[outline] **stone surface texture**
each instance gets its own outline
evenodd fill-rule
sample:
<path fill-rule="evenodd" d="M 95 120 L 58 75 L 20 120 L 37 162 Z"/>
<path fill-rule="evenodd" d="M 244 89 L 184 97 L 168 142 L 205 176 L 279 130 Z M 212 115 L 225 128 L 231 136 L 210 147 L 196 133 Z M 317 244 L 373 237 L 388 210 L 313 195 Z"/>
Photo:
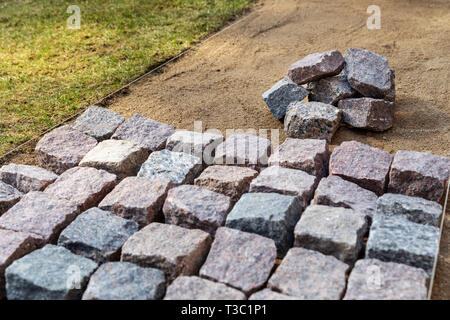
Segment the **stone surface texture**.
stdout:
<path fill-rule="evenodd" d="M 318 81 L 308 83 L 305 88 L 310 91 L 308 98 L 309 101 L 314 101 L 321 102 L 327 104 L 336 105 L 340 100 L 350 98 L 354 96 L 357 92 L 349 85 L 347 78 L 347 74 L 345 68 L 339 74 L 331 77 L 324 78 Z"/>
<path fill-rule="evenodd" d="M 264 289 L 262 290 L 257 292 L 251 295 L 248 300 L 299 300 L 298 298 L 290 296 L 273 291 L 269 289 Z"/>
<path fill-rule="evenodd" d="M 55 181 L 58 176 L 52 172 L 39 167 L 33 166 L 28 165 L 16 164 L 11 163 L 2 167 L 0 170 L 0 180 L 7 184 L 11 185 L 15 188 L 24 193 L 27 193 L 31 191 L 42 191 L 50 184 Z"/>
<path fill-rule="evenodd" d="M 1 181 L 0 182 L 0 216 L 6 212 L 11 208 L 18 202 L 19 202 L 23 195 L 23 194 L 12 186 Z"/>

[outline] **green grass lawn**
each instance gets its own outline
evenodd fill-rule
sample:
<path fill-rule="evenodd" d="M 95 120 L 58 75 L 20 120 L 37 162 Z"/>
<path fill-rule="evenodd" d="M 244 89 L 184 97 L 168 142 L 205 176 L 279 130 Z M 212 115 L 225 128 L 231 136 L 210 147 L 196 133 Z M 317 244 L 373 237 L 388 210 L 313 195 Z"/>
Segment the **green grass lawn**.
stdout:
<path fill-rule="evenodd" d="M 62 120 L 117 89 L 139 75 L 145 73 L 150 67 L 162 62 L 188 48 L 201 38 L 221 27 L 224 23 L 250 6 L 255 0 L 69 0 L 8 0 L 0 2 L 0 156 L 21 143 L 53 126 Z M 68 5 L 77 4 L 81 10 L 81 29 L 68 29 L 66 20 L 72 15 L 66 12 Z"/>

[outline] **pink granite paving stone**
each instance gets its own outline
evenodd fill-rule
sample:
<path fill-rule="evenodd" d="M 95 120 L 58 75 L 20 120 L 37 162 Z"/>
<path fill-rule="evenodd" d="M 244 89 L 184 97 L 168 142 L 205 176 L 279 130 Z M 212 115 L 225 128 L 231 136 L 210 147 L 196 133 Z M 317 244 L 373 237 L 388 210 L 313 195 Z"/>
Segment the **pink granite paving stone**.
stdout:
<path fill-rule="evenodd" d="M 203 188 L 229 196 L 232 200 L 234 202 L 238 201 L 242 194 L 246 193 L 249 189 L 250 184 L 253 178 L 257 176 L 258 172 L 250 168 L 234 166 L 223 166 L 216 165 L 206 168 L 199 177 L 195 179 L 194 184 Z"/>
<path fill-rule="evenodd" d="M 386 188 L 388 177 L 389 169 L 392 162 L 393 156 L 387 152 L 381 150 L 356 141 L 347 141 L 335 148 L 330 158 L 330 175 L 337 175 L 347 180 L 355 183 L 364 188 L 372 191 L 379 195 L 383 194 Z"/>
<path fill-rule="evenodd" d="M 339 74 L 345 66 L 345 61 L 341 53 L 336 50 L 320 53 L 313 53 L 296 62 L 289 67 L 288 75 L 291 80 L 297 84 L 302 84 L 317 80 L 322 78 Z"/>
<path fill-rule="evenodd" d="M 249 300 L 301 300 L 298 298 L 279 293 L 266 288 L 251 295 L 248 299 Z"/>
<path fill-rule="evenodd" d="M 301 170 L 320 178 L 328 175 L 328 165 L 330 154 L 327 141 L 318 139 L 303 139 L 287 138 L 279 147 L 269 158 L 269 166 L 273 166 L 278 165 L 283 167 Z"/>
<path fill-rule="evenodd" d="M 10 230 L 4 230 L 0 229 L 0 299 L 3 299 L 5 296 L 5 280 L 4 276 L 5 270 L 12 262 L 20 258 L 29 253 L 37 248 L 37 246 L 33 238 L 30 234 L 23 232 L 18 232 Z"/>
<path fill-rule="evenodd" d="M 42 245 L 48 243 L 55 243 L 61 231 L 74 220 L 79 212 L 77 206 L 67 201 L 45 193 L 33 191 L 27 194 L 12 208 L 0 218 L 0 229 L 4 229 L 29 233 L 38 245 Z"/>
<path fill-rule="evenodd" d="M 97 140 L 79 131 L 73 129 L 69 126 L 62 126 L 46 134 L 37 144 L 35 149 L 40 165 L 44 168 L 52 171 L 57 174 L 60 174 L 69 169 L 75 167 L 88 152 L 97 145 Z"/>
<path fill-rule="evenodd" d="M 290 250 L 268 282 L 268 288 L 286 295 L 293 296 L 303 300 L 340 300 L 344 294 L 346 286 L 346 274 L 349 270 L 349 266 L 341 261 L 332 256 L 328 256 L 318 252 L 301 248 L 292 248 Z"/>
<path fill-rule="evenodd" d="M 446 182 L 449 178 L 450 166 L 450 159 L 448 158 L 422 152 L 399 150 L 396 154 L 393 161 L 389 177 L 389 184 L 388 188 L 389 192 L 421 197 L 433 201 L 439 201 L 443 194 Z"/>
<path fill-rule="evenodd" d="M 223 283 L 242 291 L 248 295 L 262 287 L 267 280 L 274 265 L 276 256 L 276 247 L 273 240 L 258 235 L 224 227 L 222 227 L 217 230 L 215 238 L 209 254 L 204 264 L 200 270 L 200 276 L 215 281 Z"/>
<path fill-rule="evenodd" d="M 211 191 L 197 186 L 189 185 L 183 185 L 170 190 L 169 191 L 163 207 L 163 211 L 166 223 L 173 224 L 190 229 L 200 229 L 214 235 L 217 228 L 224 224 L 226 217 L 232 206 L 231 198 L 222 194 Z"/>
<path fill-rule="evenodd" d="M 112 136 L 112 139 L 125 140 L 133 142 L 140 145 L 151 152 L 163 149 L 167 140 L 175 131 L 173 127 L 147 118 L 138 114 L 137 114 L 132 117 L 120 125 Z"/>
<path fill-rule="evenodd" d="M 11 208 L 18 202 L 19 202 L 23 195 L 23 194 L 12 186 L 0 181 L 0 216 L 6 212 Z"/>
<path fill-rule="evenodd" d="M 256 169 L 267 166 L 268 160 L 271 153 L 271 142 L 267 139 L 253 135 L 243 134 L 235 134 L 230 136 L 216 148 L 216 152 L 214 162 L 214 164 L 221 165 L 233 165 L 244 166 Z"/>
<path fill-rule="evenodd" d="M 31 191 L 43 191 L 47 186 L 55 181 L 58 176 L 52 172 L 39 167 L 33 166 L 28 165 L 16 164 L 11 163 L 2 167 L 0 170 L 0 180 L 6 183 L 11 185 L 23 193 L 27 193 Z"/>
<path fill-rule="evenodd" d="M 169 179 L 159 178 L 127 177 L 118 184 L 111 193 L 110 193 L 100 202 L 99 207 L 104 210 L 109 211 L 120 217 L 132 220 L 138 223 L 141 228 L 152 222 L 162 220 L 161 210 L 167 195 L 168 190 L 175 185 Z"/>
<path fill-rule="evenodd" d="M 364 259 L 358 261 L 350 274 L 347 289 L 344 300 L 427 300 L 427 294 L 428 276 L 424 270 L 402 264 L 390 262 L 385 262 L 375 259 Z"/>
<path fill-rule="evenodd" d="M 174 225 L 157 223 L 155 222 L 147 226 L 133 235 L 127 240 L 122 248 L 121 261 L 134 263 L 142 267 L 147 267 L 156 268 L 164 271 L 169 282 L 181 275 L 196 275 L 210 249 L 211 242 L 211 238 L 209 234 L 201 230 L 195 229 L 187 229 Z"/>
<path fill-rule="evenodd" d="M 80 211 L 85 211 L 90 208 L 98 205 L 103 198 L 115 187 L 117 177 L 113 174 L 109 173 L 106 171 L 88 167 L 77 167 L 68 170 L 58 177 L 58 178 L 53 184 L 46 188 L 45 193 L 71 202 L 79 207 Z"/>

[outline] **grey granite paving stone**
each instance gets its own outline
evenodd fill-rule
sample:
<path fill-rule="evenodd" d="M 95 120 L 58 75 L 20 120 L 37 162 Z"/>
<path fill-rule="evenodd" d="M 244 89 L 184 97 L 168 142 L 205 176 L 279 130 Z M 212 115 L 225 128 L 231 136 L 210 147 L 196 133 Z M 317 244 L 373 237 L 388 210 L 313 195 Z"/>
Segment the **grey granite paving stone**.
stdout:
<path fill-rule="evenodd" d="M 350 98 L 354 96 L 357 92 L 349 85 L 347 78 L 347 73 L 345 67 L 339 74 L 334 76 L 321 79 L 319 81 L 311 82 L 306 85 L 306 89 L 310 91 L 308 98 L 308 101 L 314 101 L 321 102 L 326 104 L 337 105 L 340 100 Z"/>
<path fill-rule="evenodd" d="M 188 276 L 181 276 L 174 280 L 174 282 L 167 288 L 167 292 L 164 300 L 246 300 L 245 294 L 240 291 L 222 284 L 194 276 L 186 277 Z"/>
<path fill-rule="evenodd" d="M 217 230 L 213 244 L 206 260 L 200 270 L 200 276 L 207 279 L 223 283 L 242 291 L 248 295 L 261 288 L 267 280 L 274 265 L 276 256 L 276 247 L 273 240 L 258 235 L 224 227 L 222 227 Z"/>
<path fill-rule="evenodd" d="M 154 178 L 152 177 L 166 178 L 172 181 L 175 185 L 186 184 L 192 184 L 195 178 L 199 175 L 202 170 L 202 162 L 200 158 L 181 152 L 173 152 L 165 149 L 165 150 L 153 152 L 143 164 L 138 174 L 139 177 Z"/>
<path fill-rule="evenodd" d="M 7 184 L 11 185 L 23 193 L 27 193 L 31 191 L 43 191 L 47 186 L 55 181 L 58 176 L 52 172 L 42 168 L 28 165 L 16 164 L 11 163 L 0 168 L 0 180 Z"/>
<path fill-rule="evenodd" d="M 37 144 L 35 148 L 36 154 L 40 164 L 44 168 L 49 170 L 57 174 L 60 174 L 69 169 L 75 167 L 88 152 L 97 145 L 97 140 L 79 131 L 73 129 L 69 126 L 62 126 L 46 134 Z"/>
<path fill-rule="evenodd" d="M 316 251 L 309 250 L 302 248 L 291 248 L 288 253 L 269 280 L 268 284 L 268 288 L 286 295 L 292 296 L 302 300 L 340 300 L 344 294 L 346 285 L 346 274 L 349 270 L 349 266 L 332 256 L 328 256 Z"/>
<path fill-rule="evenodd" d="M 251 295 L 248 300 L 299 300 L 298 298 L 279 293 L 266 288 Z"/>
<path fill-rule="evenodd" d="M 401 263 L 415 267 L 424 269 L 430 275 L 439 250 L 439 229 L 434 227 L 411 222 L 404 218 L 387 216 L 380 214 L 376 214 L 373 218 L 373 220 L 366 246 L 366 257 L 388 262 L 394 262 Z"/>
<path fill-rule="evenodd" d="M 98 266 L 94 261 L 88 259 L 74 254 L 61 246 L 47 245 L 46 246 L 27 255 L 16 261 L 6 269 L 6 284 L 7 298 L 10 300 L 76 300 L 80 299 L 90 276 Z"/>
<path fill-rule="evenodd" d="M 145 226 L 150 223 L 162 220 L 163 216 L 161 211 L 169 189 L 174 186 L 173 182 L 169 179 L 154 177 L 155 178 L 133 177 L 127 177 L 118 184 L 100 203 L 98 207 L 103 210 L 110 211 L 117 216 L 137 222 L 140 228 Z"/>
<path fill-rule="evenodd" d="M 131 263 L 125 262 L 109 262 L 100 266 L 92 276 L 84 293 L 82 299 L 85 300 L 156 300 L 160 299 L 164 296 L 166 283 L 164 273 L 160 270 L 152 268 L 143 268 Z"/>
<path fill-rule="evenodd" d="M 165 274 L 168 281 L 170 282 L 178 276 L 183 275 L 196 275 L 210 249 L 211 239 L 209 234 L 203 231 L 195 229 L 187 229 L 174 225 L 155 223 L 150 224 L 130 237 L 126 242 L 122 248 L 121 261 L 134 263 L 144 267 L 150 267 L 162 270 Z"/>
<path fill-rule="evenodd" d="M 99 263 L 119 259 L 121 247 L 129 237 L 138 231 L 138 225 L 133 221 L 124 219 L 116 216 L 109 212 L 96 208 L 91 208 L 78 216 L 70 225 L 63 230 L 58 240 L 58 245 L 65 247 L 74 253 L 83 256 Z"/>
<path fill-rule="evenodd" d="M 112 110 L 107 109 L 93 105 L 86 109 L 86 111 L 76 119 L 76 121 L 70 126 L 74 129 L 84 133 L 100 141 L 110 138 L 118 127 L 125 121 L 125 118 L 118 114 Z"/>
<path fill-rule="evenodd" d="M 12 186 L 0 181 L 0 216 L 6 212 L 11 208 L 18 202 L 19 202 L 23 195 L 23 194 Z"/>

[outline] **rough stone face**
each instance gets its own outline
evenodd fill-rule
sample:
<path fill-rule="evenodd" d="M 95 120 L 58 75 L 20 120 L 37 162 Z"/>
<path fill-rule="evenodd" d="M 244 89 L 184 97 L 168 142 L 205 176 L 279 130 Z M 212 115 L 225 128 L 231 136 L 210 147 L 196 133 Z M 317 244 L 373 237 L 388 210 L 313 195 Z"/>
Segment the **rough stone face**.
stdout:
<path fill-rule="evenodd" d="M 128 176 L 132 176 L 137 174 L 142 164 L 147 160 L 149 153 L 146 149 L 132 142 L 123 140 L 106 140 L 101 142 L 88 153 L 80 162 L 79 166 L 86 167 L 92 167 L 105 170 L 116 175 L 121 179 Z"/>
<path fill-rule="evenodd" d="M 195 179 L 194 184 L 203 188 L 229 196 L 232 200 L 234 202 L 238 201 L 242 194 L 246 193 L 249 189 L 249 185 L 253 178 L 257 176 L 258 172 L 250 168 L 234 166 L 221 166 L 216 165 L 206 168 L 199 177 Z"/>
<path fill-rule="evenodd" d="M 147 118 L 138 114 L 137 114 L 132 117 L 120 125 L 112 136 L 112 139 L 126 140 L 133 142 L 142 146 L 146 149 L 151 152 L 163 149 L 168 138 L 175 132 L 173 127 Z"/>
<path fill-rule="evenodd" d="M 68 170 L 58 177 L 56 181 L 48 187 L 46 188 L 45 193 L 56 197 L 62 199 L 70 201 L 78 206 L 81 211 L 85 211 L 90 208 L 95 206 L 113 189 L 116 184 L 116 176 L 103 170 L 87 167 L 77 167 Z"/>
<path fill-rule="evenodd" d="M 108 139 L 112 136 L 114 132 L 125 120 L 125 118 L 113 111 L 100 107 L 94 105 L 89 107 L 71 126 L 74 129 L 82 132 L 100 141 Z"/>
<path fill-rule="evenodd" d="M 277 165 L 288 168 L 297 169 L 304 171 L 319 178 L 324 177 L 328 175 L 328 165 L 330 153 L 327 141 L 318 139 L 299 139 L 287 138 L 279 147 L 277 151 L 269 158 L 269 166 L 275 166 Z"/>
<path fill-rule="evenodd" d="M 356 262 L 355 266 L 350 274 L 346 293 L 344 300 L 427 300 L 427 289 L 428 275 L 421 269 L 416 268 L 401 264 L 389 262 L 384 262 L 374 259 L 364 259 Z"/>
<path fill-rule="evenodd" d="M 330 175 L 337 175 L 347 180 L 355 183 L 364 188 L 372 191 L 379 195 L 383 194 L 385 190 L 387 182 L 387 178 L 392 160 L 393 156 L 387 152 L 381 150 L 356 141 L 347 141 L 335 148 L 330 158 Z"/>
<path fill-rule="evenodd" d="M 96 208 L 91 208 L 77 217 L 68 227 L 63 230 L 58 240 L 58 245 L 63 246 L 74 253 L 85 257 L 100 263 L 119 258 L 120 250 L 125 241 L 133 234 L 138 231 L 138 226 L 135 222 L 118 217 L 109 212 Z"/>
<path fill-rule="evenodd" d="M 363 238 L 368 228 L 367 222 L 364 215 L 349 209 L 337 207 L 331 207 L 319 205 L 311 205 L 305 210 L 295 228 L 295 246 L 318 251 L 327 255 L 331 255 L 348 264 L 352 265 L 357 259 L 363 245 Z"/>
<path fill-rule="evenodd" d="M 161 151 L 153 152 L 142 166 L 138 174 L 139 177 L 154 178 L 152 177 L 165 178 L 171 180 L 176 185 L 193 183 L 194 179 L 199 175 L 202 169 L 202 161 L 200 158 L 181 152 L 174 152 L 167 150 L 163 150 Z"/>
<path fill-rule="evenodd" d="M 314 194 L 313 204 L 324 205 L 334 207 L 340 207 L 352 209 L 364 215 L 370 219 L 375 214 L 376 210 L 377 195 L 373 192 L 362 188 L 356 184 L 343 179 L 341 177 L 332 175 L 321 180 Z"/>
<path fill-rule="evenodd" d="M 289 137 L 298 138 L 303 138 L 326 139 L 329 143 L 339 126 L 341 118 L 341 111 L 334 106 L 318 102 L 309 102 L 305 103 L 301 102 L 296 102 L 289 105 L 287 109 L 284 126 L 284 129 Z"/>
<path fill-rule="evenodd" d="M 332 256 L 328 256 L 324 255 L 319 252 L 300 248 L 291 248 L 278 268 L 269 280 L 268 284 L 268 288 L 282 293 L 291 296 L 297 297 L 303 300 L 337 300 L 341 299 L 344 293 L 346 285 L 346 274 L 349 269 L 349 266 Z"/>
<path fill-rule="evenodd" d="M 41 191 L 45 189 L 48 185 L 55 181 L 58 176 L 52 172 L 39 167 L 27 165 L 15 164 L 10 164 L 3 166 L 0 170 L 0 180 L 7 184 L 11 185 L 15 188 L 24 193 L 27 193 L 31 191 Z"/>
<path fill-rule="evenodd" d="M 37 248 L 37 246 L 33 238 L 30 234 L 22 232 L 18 232 L 9 230 L 4 230 L 0 229 L 0 299 L 4 298 L 6 293 L 5 290 L 5 280 L 4 276 L 5 270 L 12 262 L 20 258 L 29 253 Z"/>
<path fill-rule="evenodd" d="M 389 216 L 401 216 L 413 222 L 433 226 L 439 228 L 441 221 L 443 208 L 439 203 L 418 197 L 404 196 L 406 195 L 386 193 L 377 200 L 377 213 Z"/>
<path fill-rule="evenodd" d="M 191 131 L 180 130 L 171 135 L 167 141 L 166 145 L 166 149 L 176 152 L 183 152 L 197 157 L 202 159 L 204 165 L 209 165 L 213 164 L 215 154 L 215 150 L 218 145 L 223 142 L 224 138 L 223 136 L 218 134 L 197 132 Z"/>
<path fill-rule="evenodd" d="M 432 271 L 434 262 L 437 256 L 439 249 L 439 229 L 434 227 L 414 223 L 404 218 L 387 216 L 379 214 L 376 214 L 373 219 L 368 241 L 366 245 L 366 257 L 377 259 L 388 262 L 394 262 L 401 263 L 415 267 L 424 269 L 430 275 Z"/>
<path fill-rule="evenodd" d="M 310 91 L 308 98 L 309 101 L 314 101 L 321 102 L 327 104 L 336 105 L 340 100 L 350 98 L 354 96 L 356 92 L 350 85 L 347 80 L 347 74 L 345 68 L 336 76 L 325 78 L 315 82 L 311 82 L 306 85 L 306 89 Z"/>
<path fill-rule="evenodd" d="M 288 74 L 289 78 L 294 82 L 298 84 L 302 84 L 317 80 L 325 77 L 339 74 L 345 66 L 345 61 L 341 53 L 338 50 L 328 51 L 329 52 L 311 54 L 289 66 Z"/>
<path fill-rule="evenodd" d="M 242 134 L 235 134 L 228 137 L 225 142 L 221 143 L 216 149 L 216 153 L 214 163 L 218 165 L 226 164 L 227 165 L 234 165 L 252 167 L 250 168 L 257 169 L 267 166 L 268 159 L 271 153 L 271 142 L 264 138 L 252 135 Z"/>
<path fill-rule="evenodd" d="M 23 195 L 23 194 L 12 186 L 4 183 L 0 180 L 0 216 L 6 212 L 11 208 L 18 202 L 19 202 Z"/>
<path fill-rule="evenodd" d="M 200 229 L 214 235 L 217 228 L 223 225 L 227 215 L 232 205 L 230 197 L 197 186 L 189 185 L 183 185 L 170 190 L 165 201 L 163 208 L 166 223 L 173 224 L 190 229 Z"/>
<path fill-rule="evenodd" d="M 77 206 L 68 202 L 42 192 L 30 192 L 23 197 L 18 203 L 0 218 L 0 229 L 4 229 L 28 233 L 32 236 L 36 243 L 40 246 L 50 242 L 54 243 L 63 229 L 74 220 L 78 212 Z"/>
<path fill-rule="evenodd" d="M 269 289 L 264 289 L 262 290 L 257 292 L 251 295 L 248 300 L 299 300 L 298 298 L 279 293 L 273 291 Z"/>
<path fill-rule="evenodd" d="M 267 280 L 274 265 L 276 256 L 276 248 L 273 240 L 254 234 L 248 233 L 233 229 L 222 227 L 217 230 L 215 238 L 209 254 L 204 264 L 200 270 L 200 276 L 219 282 L 221 282 L 240 290 L 248 295 L 262 287 Z"/>
<path fill-rule="evenodd" d="M 52 171 L 57 174 L 60 174 L 69 169 L 75 167 L 88 152 L 97 145 L 97 140 L 83 133 L 73 129 L 68 126 L 62 126 L 46 134 L 37 144 L 35 149 L 40 165 L 44 168 Z"/>
<path fill-rule="evenodd" d="M 274 193 L 278 193 L 286 195 L 295 196 L 299 198 L 302 209 L 306 208 L 313 196 L 316 183 L 316 177 L 308 174 L 303 171 L 275 166 L 271 166 L 261 171 L 260 175 L 255 178 L 251 183 L 249 192 Z"/>
<path fill-rule="evenodd" d="M 393 161 L 389 177 L 389 192 L 405 194 L 404 195 L 421 197 L 433 201 L 439 201 L 444 193 L 445 183 L 449 178 L 450 166 L 450 159 L 427 153 L 420 152 L 399 150 L 396 154 Z"/>
<path fill-rule="evenodd" d="M 227 286 L 223 284 L 204 279 L 194 276 L 189 277 L 183 276 L 178 278 L 167 288 L 167 292 L 164 300 L 246 300 L 245 294 L 233 288 Z"/>
<path fill-rule="evenodd" d="M 391 70 L 388 65 L 388 61 L 385 57 L 366 50 L 355 48 L 350 48 L 344 54 L 346 65 L 346 69 L 348 76 L 348 81 L 352 87 L 364 96 L 383 99 L 388 95 L 391 94 L 392 82 L 392 75 Z"/>
<path fill-rule="evenodd" d="M 338 107 L 342 112 L 342 121 L 355 128 L 361 128 L 376 131 L 384 131 L 391 128 L 393 126 L 394 116 L 394 103 L 382 99 L 364 98 L 355 98 L 351 99 L 339 100 Z"/>
<path fill-rule="evenodd" d="M 158 178 L 128 177 L 123 180 L 115 187 L 113 191 L 104 198 L 99 205 L 99 208 L 111 212 L 116 215 L 123 218 L 132 220 L 138 223 L 141 228 L 148 224 L 162 219 L 161 210 L 169 189 L 173 187 L 173 182 L 168 179 Z"/>
<path fill-rule="evenodd" d="M 285 117 L 286 110 L 289 104 L 293 102 L 301 101 L 308 95 L 308 91 L 304 88 L 298 85 L 292 81 L 289 77 L 285 77 L 274 85 L 272 88 L 262 94 L 262 97 L 267 106 L 276 120 L 280 120 Z"/>
<path fill-rule="evenodd" d="M 109 262 L 100 266 L 97 270 L 91 277 L 88 285 L 82 299 L 85 300 L 157 300 L 163 298 L 165 291 L 165 277 L 162 271 L 152 268 L 143 268 L 131 263 L 125 262 Z"/>
<path fill-rule="evenodd" d="M 88 281 L 90 276 L 98 266 L 94 261 L 88 259 L 74 254 L 62 247 L 51 245 L 47 245 L 41 249 L 35 251 L 16 261 L 6 269 L 6 282 L 7 298 L 11 300 L 79 300 Z"/>
<path fill-rule="evenodd" d="M 193 275 L 197 273 L 207 254 L 211 243 L 211 238 L 209 234 L 203 231 L 187 229 L 174 225 L 155 223 L 151 223 L 128 239 L 122 249 L 121 261 L 126 261 L 134 263 L 144 267 L 151 267 L 160 269 L 164 271 L 169 282 L 181 275 Z"/>

